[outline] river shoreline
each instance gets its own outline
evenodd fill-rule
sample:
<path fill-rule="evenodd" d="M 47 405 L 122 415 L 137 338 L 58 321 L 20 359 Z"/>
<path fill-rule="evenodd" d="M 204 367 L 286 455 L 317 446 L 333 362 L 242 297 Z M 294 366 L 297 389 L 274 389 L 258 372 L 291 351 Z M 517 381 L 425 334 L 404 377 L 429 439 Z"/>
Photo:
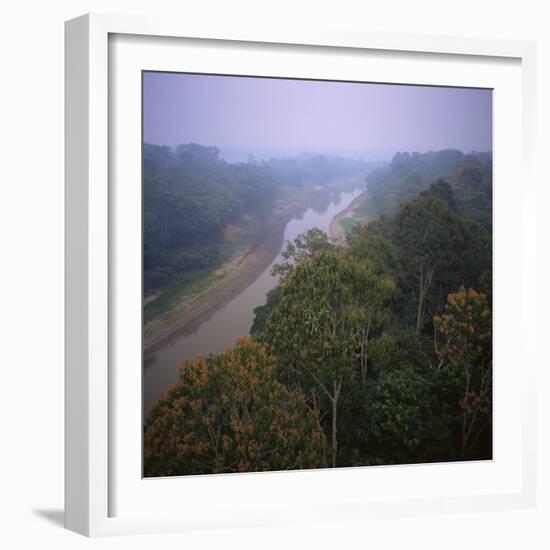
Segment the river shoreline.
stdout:
<path fill-rule="evenodd" d="M 232 255 L 221 268 L 223 275 L 219 280 L 213 281 L 199 292 L 181 299 L 179 303 L 164 314 L 146 323 L 143 332 L 143 347 L 145 363 L 153 361 L 155 353 L 178 338 L 194 331 L 217 311 L 242 292 L 260 276 L 276 258 L 283 245 L 285 227 L 291 219 L 301 215 L 309 206 L 301 202 L 281 202 L 265 223 L 261 232 L 247 248 Z M 331 196 L 332 194 L 342 192 L 357 184 L 355 180 L 349 180 L 323 188 L 321 195 Z"/>
<path fill-rule="evenodd" d="M 367 194 L 367 190 L 365 190 L 353 200 L 347 208 L 334 217 L 330 224 L 328 233 L 331 240 L 338 244 L 346 244 L 346 238 L 345 231 L 341 224 L 342 220 L 353 217 L 353 211 L 361 205 Z"/>
<path fill-rule="evenodd" d="M 158 319 L 154 319 L 147 324 L 144 331 L 144 357 L 146 361 L 157 351 L 170 343 L 175 339 L 196 329 L 216 311 L 221 308 L 249 286 L 271 263 L 277 255 L 283 243 L 284 229 L 289 220 L 296 214 L 292 211 L 271 216 L 266 225 L 265 236 L 250 245 L 246 251 L 235 253 L 224 264 L 221 269 L 226 272 L 222 280 L 211 283 L 202 291 L 188 300 L 183 300 L 166 315 Z"/>

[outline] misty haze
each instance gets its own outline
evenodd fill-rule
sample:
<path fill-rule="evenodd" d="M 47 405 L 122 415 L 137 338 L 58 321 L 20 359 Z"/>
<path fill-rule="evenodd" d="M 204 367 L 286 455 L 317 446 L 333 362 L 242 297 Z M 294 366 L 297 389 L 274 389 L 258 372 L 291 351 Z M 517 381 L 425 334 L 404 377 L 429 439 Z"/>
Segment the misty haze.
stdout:
<path fill-rule="evenodd" d="M 492 459 L 492 90 L 480 89 L 154 72 L 143 72 L 143 338 L 144 476 L 162 476 Z"/>

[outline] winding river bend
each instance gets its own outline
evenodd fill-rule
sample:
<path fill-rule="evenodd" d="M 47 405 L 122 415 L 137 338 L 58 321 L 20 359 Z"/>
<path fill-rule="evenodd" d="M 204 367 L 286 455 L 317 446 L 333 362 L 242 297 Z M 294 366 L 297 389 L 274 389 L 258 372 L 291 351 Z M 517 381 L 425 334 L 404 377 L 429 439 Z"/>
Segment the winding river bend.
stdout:
<path fill-rule="evenodd" d="M 272 265 L 282 261 L 281 253 L 287 242 L 306 230 L 316 227 L 328 233 L 331 221 L 339 213 L 346 209 L 362 191 L 358 188 L 352 191 L 342 191 L 333 195 L 329 203 L 322 207 L 306 209 L 303 214 L 290 220 L 285 227 L 283 244 L 275 259 L 248 287 L 201 324 L 196 330 L 181 336 L 157 352 L 144 370 L 143 384 L 144 388 L 144 405 L 145 411 L 168 384 L 176 382 L 178 378 L 177 368 L 182 359 L 192 357 L 199 353 L 205 355 L 222 352 L 226 348 L 233 345 L 238 336 L 249 334 L 256 307 L 265 303 L 267 293 L 278 284 L 277 278 L 271 275 Z"/>

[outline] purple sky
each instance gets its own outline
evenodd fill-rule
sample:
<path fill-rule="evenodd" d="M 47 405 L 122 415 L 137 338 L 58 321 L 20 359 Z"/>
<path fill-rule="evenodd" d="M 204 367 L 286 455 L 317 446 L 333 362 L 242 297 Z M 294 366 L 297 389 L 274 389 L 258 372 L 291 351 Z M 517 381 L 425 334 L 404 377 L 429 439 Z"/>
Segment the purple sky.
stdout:
<path fill-rule="evenodd" d="M 397 151 L 422 152 L 447 148 L 457 148 L 467 152 L 472 150 L 487 151 L 492 149 L 492 90 L 355 83 L 216 76 L 149 72 L 144 74 L 144 142 L 170 146 L 192 142 L 219 147 L 228 160 L 242 160 L 250 153 L 260 157 L 306 152 L 345 154 L 370 158 L 388 158 Z"/>

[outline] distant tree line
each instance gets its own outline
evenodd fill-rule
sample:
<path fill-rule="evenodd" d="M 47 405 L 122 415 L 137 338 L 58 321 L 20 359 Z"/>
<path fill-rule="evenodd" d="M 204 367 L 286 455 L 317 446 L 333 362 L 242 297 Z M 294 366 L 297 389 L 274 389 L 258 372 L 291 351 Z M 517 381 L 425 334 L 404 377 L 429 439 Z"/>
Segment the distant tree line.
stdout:
<path fill-rule="evenodd" d="M 355 228 L 346 246 L 333 244 L 323 232 L 313 229 L 288 244 L 279 267 L 280 284 L 269 294 L 266 304 L 258 308 L 250 336 L 241 339 L 223 354 L 183 361 L 179 381 L 153 405 L 145 430 L 145 475 L 149 476 L 486 459 L 492 458 L 492 313 L 491 164 L 489 155 L 463 155 L 446 151 L 424 155 L 397 155 L 389 166 L 379 171 L 373 191 L 385 209 L 383 215 Z M 421 169 L 421 178 L 434 178 L 409 196 L 410 175 Z M 392 201 L 383 201 L 384 177 Z"/>
<path fill-rule="evenodd" d="M 372 171 L 368 177 L 369 199 L 366 214 L 376 217 L 394 214 L 402 203 L 410 200 L 429 188 L 432 183 L 439 179 L 444 179 L 453 189 L 456 202 L 453 206 L 465 217 L 476 220 L 489 229 L 491 222 L 492 187 L 492 154 L 475 152 L 465 154 L 457 150 L 451 149 L 423 154 L 415 153 L 397 153 L 388 165 Z"/>
<path fill-rule="evenodd" d="M 272 158 L 260 164 L 270 168 L 280 185 L 300 186 L 305 185 L 324 185 L 339 179 L 359 176 L 363 177 L 374 167 L 383 163 L 353 159 L 335 156 L 328 156 L 303 153 L 295 157 L 285 158 Z"/>
<path fill-rule="evenodd" d="M 369 164 L 361 161 L 316 155 L 302 155 L 295 158 L 243 163 L 229 163 L 221 158 L 219 149 L 195 144 L 180 145 L 173 149 L 163 146 L 144 144 L 143 151 L 143 247 L 144 287 L 146 292 L 164 287 L 176 275 L 210 267 L 218 258 L 226 227 L 242 218 L 245 214 L 255 215 L 268 213 L 282 185 L 299 187 L 308 184 L 326 184 L 341 178 L 364 174 Z"/>

